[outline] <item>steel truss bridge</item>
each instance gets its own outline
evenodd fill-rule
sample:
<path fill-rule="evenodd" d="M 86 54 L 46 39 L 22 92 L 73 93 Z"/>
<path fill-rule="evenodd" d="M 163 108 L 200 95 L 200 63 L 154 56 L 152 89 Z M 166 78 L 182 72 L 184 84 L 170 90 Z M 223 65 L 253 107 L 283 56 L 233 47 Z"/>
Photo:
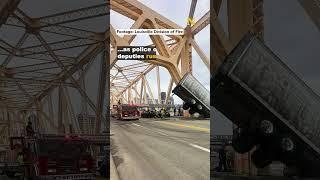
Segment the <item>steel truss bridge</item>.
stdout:
<path fill-rule="evenodd" d="M 108 21 L 109 11 L 109 3 L 103 0 L 99 0 L 87 2 L 69 3 L 62 1 L 6 0 L 0 2 L 0 13 L 1 17 L 0 24 L 0 107 L 0 135 L 1 133 L 0 144 L 8 144 L 8 136 L 20 135 L 23 131 L 29 116 L 34 115 L 32 119 L 37 131 L 45 133 L 57 133 L 61 134 L 68 133 L 82 133 L 81 124 L 77 118 L 77 114 L 95 114 L 95 122 L 90 122 L 95 133 L 100 133 L 106 123 L 104 112 L 104 105 L 108 95 L 108 86 L 107 79 L 109 74 L 107 68 L 109 61 L 106 49 L 109 47 L 109 25 Z M 93 79 L 98 79 L 97 88 L 90 90 L 87 86 L 88 76 Z M 93 65 L 97 66 L 99 70 L 91 70 Z M 92 71 L 96 71 L 95 75 Z"/>
<path fill-rule="evenodd" d="M 149 29 L 185 29 L 185 35 L 181 36 L 165 36 L 149 35 L 153 45 L 157 48 L 158 54 L 156 60 L 146 62 L 136 61 L 138 62 L 123 65 L 121 62 L 118 62 L 116 57 L 117 46 L 130 46 L 136 37 L 135 35 L 126 35 L 123 37 L 118 36 L 111 20 L 110 34 L 111 52 L 110 62 L 111 74 L 111 103 L 115 104 L 120 100 L 124 103 L 157 104 L 156 99 L 161 100 L 161 94 L 159 65 L 167 69 L 171 77 L 167 87 L 166 96 L 164 104 L 169 104 L 170 97 L 173 85 L 178 83 L 185 73 L 192 72 L 192 53 L 197 53 L 208 70 L 210 66 L 209 57 L 200 47 L 193 37 L 210 24 L 210 11 L 205 12 L 203 16 L 193 25 L 187 24 L 183 28 L 171 20 L 158 13 L 137 0 L 111 0 L 111 10 L 116 12 L 135 22 L 128 28 L 135 29 Z M 154 93 L 146 76 L 156 71 L 156 83 L 157 94 Z M 193 18 L 195 12 L 197 1 L 191 2 L 189 17 L 185 17 L 185 21 L 189 18 Z M 149 44 L 141 44 L 144 45 L 151 45 Z"/>
<path fill-rule="evenodd" d="M 97 0 L 90 3 L 64 4 L 63 1 L 57 1 L 55 5 L 49 1 L 42 1 L 38 6 L 43 8 L 38 9 L 32 5 L 34 0 L 18 0 L 12 1 L 6 0 L 1 3 L 1 29 L 0 50 L 1 59 L 0 78 L 1 92 L 0 96 L 1 108 L 1 124 L 0 131 L 2 144 L 8 144 L 8 137 L 18 135 L 23 132 L 28 117 L 32 116 L 38 131 L 48 133 L 83 133 L 81 122 L 79 122 L 79 114 L 94 114 L 96 118 L 90 124 L 87 128 L 93 128 L 95 133 L 99 133 L 106 123 L 105 109 L 109 108 L 109 96 L 112 102 L 127 96 L 127 102 L 135 100 L 144 104 L 148 104 L 147 99 L 151 99 L 153 106 L 157 104 L 145 76 L 153 69 L 157 70 L 158 80 L 158 88 L 160 88 L 160 77 L 159 66 L 165 67 L 171 76 L 167 93 L 166 101 L 167 103 L 174 83 L 178 83 L 184 74 L 192 71 L 192 47 L 196 50 L 209 70 L 209 59 L 192 37 L 209 24 L 209 11 L 192 26 L 181 27 L 138 1 L 134 0 L 124 1 L 110 1 Z M 108 23 L 109 9 L 117 12 L 135 21 L 131 28 L 165 28 L 186 29 L 186 36 L 171 36 L 168 40 L 161 36 L 149 36 L 156 47 L 159 54 L 153 64 L 142 62 L 125 66 L 118 65 L 115 55 L 116 47 L 122 45 L 130 45 L 136 36 L 119 37 L 115 33 L 115 29 Z M 193 1 L 189 17 L 193 17 L 196 5 L 197 4 Z M 96 79 L 96 88 L 92 90 L 89 78 Z M 117 75 L 110 75 L 108 69 L 117 69 Z M 142 81 L 140 90 L 136 87 L 138 80 Z M 136 92 L 136 98 L 131 94 L 132 90 Z M 113 85 L 109 94 L 109 84 Z M 119 83 L 123 87 L 116 87 Z M 107 49 L 111 48 L 110 55 Z"/>

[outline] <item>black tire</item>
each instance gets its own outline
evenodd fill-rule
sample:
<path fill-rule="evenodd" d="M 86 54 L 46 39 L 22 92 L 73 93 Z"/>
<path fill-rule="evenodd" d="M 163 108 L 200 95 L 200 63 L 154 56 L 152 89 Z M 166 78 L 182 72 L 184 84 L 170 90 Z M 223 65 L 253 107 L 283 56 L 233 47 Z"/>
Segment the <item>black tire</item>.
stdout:
<path fill-rule="evenodd" d="M 241 154 L 248 152 L 255 146 L 255 140 L 254 136 L 244 131 L 240 133 L 238 133 L 234 132 L 232 142 L 232 146 L 236 152 L 240 153 Z"/>
<path fill-rule="evenodd" d="M 197 111 L 192 108 L 189 110 L 190 115 L 191 114 L 193 114 L 197 112 Z"/>
<path fill-rule="evenodd" d="M 197 104 L 197 106 L 196 106 L 198 110 L 202 110 L 203 108 L 201 104 Z"/>
<path fill-rule="evenodd" d="M 184 102 L 183 107 L 184 110 L 188 110 L 190 107 L 191 106 L 187 103 L 185 103 Z"/>
<path fill-rule="evenodd" d="M 267 152 L 263 150 L 260 148 L 256 149 L 251 155 L 251 159 L 253 163 L 254 163 L 257 168 L 263 168 L 271 164 L 272 162 L 272 161 L 268 155 L 269 152 Z"/>
<path fill-rule="evenodd" d="M 260 131 L 265 135 L 270 135 L 274 134 L 274 125 L 272 121 L 268 120 L 262 120 L 260 123 Z"/>
<path fill-rule="evenodd" d="M 193 105 L 196 104 L 196 101 L 193 99 L 192 99 L 188 102 L 191 102 L 189 103 Z"/>
<path fill-rule="evenodd" d="M 296 148 L 296 142 L 292 136 L 288 135 L 283 135 L 280 142 L 280 147 L 282 150 L 283 151 L 287 153 L 291 153 L 295 152 Z"/>

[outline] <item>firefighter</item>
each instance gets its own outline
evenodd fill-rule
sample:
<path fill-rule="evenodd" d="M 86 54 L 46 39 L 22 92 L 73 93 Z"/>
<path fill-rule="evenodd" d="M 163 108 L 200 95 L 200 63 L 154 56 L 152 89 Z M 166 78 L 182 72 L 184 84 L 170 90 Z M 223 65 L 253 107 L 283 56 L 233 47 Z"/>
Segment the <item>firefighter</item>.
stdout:
<path fill-rule="evenodd" d="M 28 121 L 28 123 L 26 127 L 26 130 L 27 136 L 31 137 L 34 136 L 34 132 L 35 133 L 33 129 L 31 121 Z"/>
<path fill-rule="evenodd" d="M 19 151 L 17 158 L 17 162 L 23 169 L 23 173 L 21 177 L 22 180 L 27 179 L 28 179 L 29 173 L 29 169 L 27 163 L 26 150 L 24 147 L 20 153 Z"/>
<path fill-rule="evenodd" d="M 108 174 L 107 170 L 108 164 L 107 163 L 108 159 L 105 157 L 101 163 L 99 169 L 100 175 L 104 177 L 107 177 L 107 172 Z"/>
<path fill-rule="evenodd" d="M 25 160 L 24 149 L 22 149 L 22 151 L 18 153 L 17 158 L 16 160 L 19 165 L 24 168 L 24 170 L 22 174 L 21 179 L 24 180 L 27 174 L 26 171 L 25 162 L 24 164 Z"/>
<path fill-rule="evenodd" d="M 30 152 L 28 148 L 24 147 L 22 152 L 23 156 L 23 161 L 24 173 L 23 177 L 28 180 L 32 180 L 32 168 L 31 163 L 32 165 Z"/>
<path fill-rule="evenodd" d="M 160 110 L 161 118 L 164 118 L 165 116 L 165 109 L 163 108 Z"/>
<path fill-rule="evenodd" d="M 158 118 L 162 118 L 161 110 L 160 108 L 157 112 L 156 110 L 156 117 Z"/>
<path fill-rule="evenodd" d="M 229 148 L 226 148 L 226 158 L 227 170 L 230 171 L 233 169 L 233 158 L 234 160 L 233 153 L 233 149 L 229 146 L 227 146 L 231 148 L 227 149 Z"/>
<path fill-rule="evenodd" d="M 178 110 L 178 116 L 182 116 L 181 109 L 180 107 Z"/>
<path fill-rule="evenodd" d="M 23 165 L 24 161 L 24 157 L 23 152 L 19 152 L 17 156 L 17 162 L 21 165 Z"/>
<path fill-rule="evenodd" d="M 216 168 L 218 172 L 222 171 L 223 168 L 223 171 L 226 171 L 224 172 L 228 171 L 227 166 L 227 160 L 226 153 L 225 144 L 222 144 L 222 145 L 218 152 L 219 154 L 219 166 Z"/>

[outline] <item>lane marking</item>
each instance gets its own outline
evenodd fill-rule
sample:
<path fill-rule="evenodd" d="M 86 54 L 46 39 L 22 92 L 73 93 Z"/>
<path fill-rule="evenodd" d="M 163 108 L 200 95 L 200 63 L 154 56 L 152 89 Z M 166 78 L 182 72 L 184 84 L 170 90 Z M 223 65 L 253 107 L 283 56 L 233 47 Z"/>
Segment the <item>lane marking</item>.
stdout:
<path fill-rule="evenodd" d="M 210 149 L 205 148 L 197 145 L 195 144 L 190 143 L 189 145 L 199 149 L 210 153 Z"/>
<path fill-rule="evenodd" d="M 169 135 L 164 133 L 160 131 L 152 130 L 150 129 L 135 123 L 133 123 L 131 124 L 139 127 L 142 127 L 148 129 L 146 130 L 152 131 L 165 136 L 169 136 Z"/>
<path fill-rule="evenodd" d="M 210 149 L 205 148 L 201 146 L 191 143 L 188 142 L 180 139 L 178 139 L 178 140 L 187 144 L 188 144 L 193 147 L 209 153 L 210 153 Z M 169 136 L 169 135 L 160 131 L 151 129 L 135 123 L 132 123 L 132 125 L 147 129 L 148 130 L 154 132 L 155 132 L 162 135 L 170 137 Z M 201 127 L 190 126 L 192 127 L 188 127 L 191 128 L 199 128 Z M 171 123 L 169 124 L 179 125 L 179 126 L 182 124 Z M 205 129 L 210 130 L 206 128 L 201 128 L 201 129 Z M 170 122 L 162 122 L 164 123 L 168 123 Z M 184 127 L 187 125 L 182 125 Z"/>
<path fill-rule="evenodd" d="M 133 123 L 131 124 L 139 127 L 143 127 L 142 126 L 135 123 Z"/>
<path fill-rule="evenodd" d="M 154 131 L 160 134 L 165 136 L 169 136 L 169 135 L 164 133 L 160 131 Z"/>
<path fill-rule="evenodd" d="M 187 125 L 181 124 L 171 122 L 159 121 L 155 121 L 157 122 L 165 124 L 172 125 L 176 126 L 189 128 L 201 131 L 208 132 L 209 134 L 210 130 L 209 128 L 204 128 L 191 125 Z"/>

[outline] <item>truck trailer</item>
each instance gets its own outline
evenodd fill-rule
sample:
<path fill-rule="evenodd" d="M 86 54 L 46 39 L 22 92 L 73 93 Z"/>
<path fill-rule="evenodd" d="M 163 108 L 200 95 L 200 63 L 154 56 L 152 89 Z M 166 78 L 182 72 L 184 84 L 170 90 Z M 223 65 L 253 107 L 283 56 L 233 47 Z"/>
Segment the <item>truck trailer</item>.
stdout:
<path fill-rule="evenodd" d="M 186 73 L 177 85 L 173 90 L 172 92 L 178 96 L 184 101 L 183 108 L 185 110 L 189 110 L 189 113 L 192 114 L 196 113 L 196 112 L 205 117 L 209 117 L 210 115 L 210 93 L 194 76 L 190 73 Z"/>
<path fill-rule="evenodd" d="M 233 50 L 227 56 L 218 70 L 211 78 L 211 105 L 221 112 L 237 126 L 234 130 L 232 143 L 235 150 L 240 153 L 245 153 L 255 149 L 251 155 L 251 159 L 258 168 L 262 168 L 272 163 L 272 161 L 282 161 L 286 166 L 285 175 L 312 176 L 320 177 L 320 110 L 320 97 L 309 87 L 283 62 L 261 41 L 251 33 L 247 33 Z"/>

